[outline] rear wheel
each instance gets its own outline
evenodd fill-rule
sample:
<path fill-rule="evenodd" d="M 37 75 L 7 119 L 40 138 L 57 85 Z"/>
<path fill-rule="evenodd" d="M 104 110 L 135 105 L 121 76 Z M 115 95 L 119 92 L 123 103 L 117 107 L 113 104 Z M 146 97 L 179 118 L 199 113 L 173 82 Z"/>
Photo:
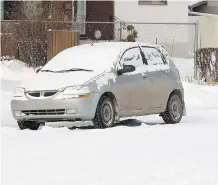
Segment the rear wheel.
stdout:
<path fill-rule="evenodd" d="M 94 119 L 93 120 L 94 126 L 97 128 L 105 128 L 112 127 L 114 125 L 115 119 L 115 109 L 111 99 L 107 96 L 102 96 L 100 99 L 98 104 L 97 107 Z"/>
<path fill-rule="evenodd" d="M 172 94 L 171 94 L 168 100 L 167 107 L 166 106 L 166 111 L 161 115 L 163 119 L 166 124 L 172 124 L 179 123 L 181 121 L 183 114 L 183 105 L 181 97 L 176 93 Z"/>
<path fill-rule="evenodd" d="M 34 130 L 38 130 L 40 126 L 44 126 L 45 123 L 33 121 L 17 121 L 18 125 L 21 130 L 27 129 Z"/>

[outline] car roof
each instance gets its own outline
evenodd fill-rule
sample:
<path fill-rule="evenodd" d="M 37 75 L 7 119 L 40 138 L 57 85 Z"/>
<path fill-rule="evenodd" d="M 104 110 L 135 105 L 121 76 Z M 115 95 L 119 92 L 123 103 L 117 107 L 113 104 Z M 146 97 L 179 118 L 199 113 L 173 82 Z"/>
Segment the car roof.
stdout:
<path fill-rule="evenodd" d="M 109 49 L 115 49 L 121 51 L 125 50 L 129 48 L 138 46 L 138 45 L 151 47 L 155 47 L 155 48 L 159 46 L 156 44 L 147 43 L 141 42 L 98 42 L 96 43 L 80 45 L 80 47 L 95 47 L 99 48 L 97 47 L 104 49 L 102 48 Z"/>

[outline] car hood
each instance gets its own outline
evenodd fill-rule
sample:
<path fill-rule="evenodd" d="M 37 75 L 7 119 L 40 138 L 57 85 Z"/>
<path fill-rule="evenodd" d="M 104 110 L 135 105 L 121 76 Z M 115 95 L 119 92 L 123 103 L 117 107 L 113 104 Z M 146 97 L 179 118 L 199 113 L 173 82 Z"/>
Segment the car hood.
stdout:
<path fill-rule="evenodd" d="M 23 81 L 22 86 L 23 87 L 24 87 L 26 91 L 30 91 L 47 90 L 56 90 L 69 86 L 83 85 L 84 83 L 101 73 L 92 71 L 91 72 L 83 71 L 74 71 L 72 72 L 60 73 L 44 72 L 40 72 L 32 76 L 30 79 Z"/>

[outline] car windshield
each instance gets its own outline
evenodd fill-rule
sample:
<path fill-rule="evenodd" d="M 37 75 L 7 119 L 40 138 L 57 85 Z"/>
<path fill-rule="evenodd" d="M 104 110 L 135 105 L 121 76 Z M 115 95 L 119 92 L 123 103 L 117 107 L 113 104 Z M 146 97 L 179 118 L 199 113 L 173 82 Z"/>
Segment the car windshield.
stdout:
<path fill-rule="evenodd" d="M 91 46 L 88 47 L 84 46 L 75 46 L 77 47 L 70 48 L 65 50 L 61 52 L 53 58 L 43 67 L 41 71 L 48 72 L 58 72 L 85 71 L 89 72 L 92 71 L 102 70 L 106 69 L 112 65 L 117 59 L 119 55 L 119 50 L 117 50 L 110 48 L 103 48 Z"/>

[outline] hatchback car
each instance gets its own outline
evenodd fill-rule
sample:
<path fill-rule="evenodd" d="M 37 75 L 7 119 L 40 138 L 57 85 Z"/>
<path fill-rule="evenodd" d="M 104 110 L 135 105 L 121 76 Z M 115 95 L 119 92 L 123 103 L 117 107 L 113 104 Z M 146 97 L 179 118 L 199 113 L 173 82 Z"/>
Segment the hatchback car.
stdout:
<path fill-rule="evenodd" d="M 65 50 L 61 52 L 53 58 L 37 73 L 22 83 L 21 87 L 16 88 L 11 104 L 12 114 L 17 121 L 20 129 L 28 128 L 34 130 L 36 130 L 46 122 L 75 121 L 93 121 L 96 128 L 105 128 L 114 126 L 123 117 L 140 116 L 154 114 L 159 114 L 167 124 L 179 123 L 185 113 L 184 92 L 178 71 L 171 58 L 164 48 L 158 45 L 144 43 L 130 42 L 105 42 L 76 46 Z"/>

